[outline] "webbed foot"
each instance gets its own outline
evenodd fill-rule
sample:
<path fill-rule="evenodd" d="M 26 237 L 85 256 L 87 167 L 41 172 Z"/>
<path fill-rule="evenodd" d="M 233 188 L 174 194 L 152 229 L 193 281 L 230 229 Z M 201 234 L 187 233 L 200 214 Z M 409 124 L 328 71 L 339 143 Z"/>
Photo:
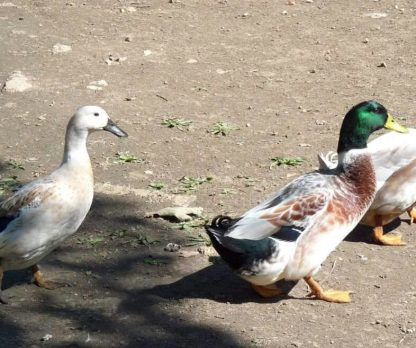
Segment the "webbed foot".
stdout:
<path fill-rule="evenodd" d="M 335 303 L 350 303 L 351 299 L 350 294 L 352 294 L 352 291 L 343 291 L 330 289 L 325 291 L 322 288 L 312 277 L 305 277 L 304 279 L 310 287 L 311 291 L 308 295 L 308 297 L 313 297 L 325 301 Z"/>
<path fill-rule="evenodd" d="M 37 286 L 50 290 L 52 290 L 63 287 L 70 286 L 68 283 L 49 280 L 44 276 L 37 265 L 33 265 L 31 269 L 34 277 L 34 281 Z"/>
<path fill-rule="evenodd" d="M 373 233 L 373 237 L 375 241 L 376 242 L 383 245 L 392 246 L 402 246 L 407 245 L 405 244 L 407 243 L 403 242 L 401 234 L 397 233 L 393 234 L 384 234 L 383 228 L 382 226 L 378 226 L 374 228 Z"/>

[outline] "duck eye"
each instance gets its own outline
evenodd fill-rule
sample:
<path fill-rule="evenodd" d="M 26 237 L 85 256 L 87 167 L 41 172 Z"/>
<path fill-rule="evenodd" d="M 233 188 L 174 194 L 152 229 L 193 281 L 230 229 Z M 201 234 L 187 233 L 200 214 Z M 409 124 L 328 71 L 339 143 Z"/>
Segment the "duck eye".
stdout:
<path fill-rule="evenodd" d="M 95 111 L 94 116 L 98 116 L 97 117 L 100 115 L 98 114 L 100 113 L 96 112 Z"/>

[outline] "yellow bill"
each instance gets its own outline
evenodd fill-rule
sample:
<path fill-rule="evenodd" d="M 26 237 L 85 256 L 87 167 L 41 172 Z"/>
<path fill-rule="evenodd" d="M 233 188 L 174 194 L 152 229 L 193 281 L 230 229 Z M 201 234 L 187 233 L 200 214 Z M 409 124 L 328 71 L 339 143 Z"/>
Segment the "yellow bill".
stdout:
<path fill-rule="evenodd" d="M 389 114 L 388 113 L 388 117 L 384 127 L 385 128 L 402 133 L 408 133 L 408 129 L 405 127 L 396 122 L 394 118 Z"/>

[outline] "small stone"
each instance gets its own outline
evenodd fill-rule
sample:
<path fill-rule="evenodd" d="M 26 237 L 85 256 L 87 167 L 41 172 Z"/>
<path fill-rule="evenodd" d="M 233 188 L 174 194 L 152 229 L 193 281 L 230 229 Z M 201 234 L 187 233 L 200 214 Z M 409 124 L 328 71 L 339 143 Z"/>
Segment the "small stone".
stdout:
<path fill-rule="evenodd" d="M 132 36 L 126 36 L 124 39 L 125 42 L 132 42 Z"/>
<path fill-rule="evenodd" d="M 386 68 L 387 66 L 385 62 L 381 62 L 381 63 L 377 65 L 377 67 L 381 67 Z"/>
<path fill-rule="evenodd" d="M 181 246 L 179 244 L 173 243 L 168 243 L 164 248 L 165 251 L 172 252 L 176 252 L 180 250 Z"/>
<path fill-rule="evenodd" d="M 127 57 L 123 57 L 116 54 L 109 54 L 108 58 L 105 60 L 106 64 L 111 65 L 115 65 L 119 64 L 124 61 L 127 60 Z"/>
<path fill-rule="evenodd" d="M 281 12 L 282 15 L 286 15 L 289 13 L 285 10 Z"/>
<path fill-rule="evenodd" d="M 318 125 L 325 125 L 326 123 L 326 121 L 324 120 L 315 120 L 315 124 Z"/>
<path fill-rule="evenodd" d="M 16 92 L 23 92 L 31 88 L 32 88 L 32 84 L 29 81 L 28 77 L 27 77 L 20 71 L 13 71 L 5 83 L 3 89 L 7 92 L 13 93 Z"/>
<path fill-rule="evenodd" d="M 369 39 L 367 38 L 366 38 L 361 42 L 365 44 L 369 43 Z"/>
<path fill-rule="evenodd" d="M 315 1 L 311 0 L 305 0 L 306 3 L 312 3 Z"/>
<path fill-rule="evenodd" d="M 66 45 L 58 43 L 54 45 L 52 49 L 52 52 L 55 56 L 55 54 L 66 53 L 72 51 L 72 47 L 70 45 Z"/>
<path fill-rule="evenodd" d="M 198 62 L 196 59 L 191 59 L 193 58 L 187 60 L 188 65 L 189 64 L 194 64 Z"/>
<path fill-rule="evenodd" d="M 221 75 L 226 73 L 228 72 L 220 68 L 218 68 L 217 70 L 216 68 L 216 73 Z"/>
<path fill-rule="evenodd" d="M 108 86 L 108 84 L 105 80 L 101 79 L 103 80 L 99 80 L 92 83 L 94 83 L 99 86 Z"/>
<path fill-rule="evenodd" d="M 387 17 L 387 13 L 377 12 L 373 12 L 371 13 L 367 13 L 363 15 L 366 17 L 371 17 L 369 18 L 376 19 L 383 18 Z"/>
<path fill-rule="evenodd" d="M 51 334 L 48 334 L 44 335 L 41 339 L 41 341 L 49 341 L 53 336 Z"/>
<path fill-rule="evenodd" d="M 143 51 L 143 55 L 146 56 L 150 56 L 152 53 L 152 51 L 148 49 L 147 49 Z"/>
<path fill-rule="evenodd" d="M 94 81 L 90 82 L 90 83 L 87 87 L 87 89 L 94 90 L 102 90 L 104 86 L 105 87 L 109 85 L 108 84 L 105 80 L 97 80 L 99 81 Z"/>
<path fill-rule="evenodd" d="M 151 170 L 145 170 L 145 172 L 143 172 L 147 175 L 153 175 L 153 171 Z"/>
<path fill-rule="evenodd" d="M 249 15 L 249 13 L 244 13 L 240 16 L 243 18 L 247 18 Z"/>
<path fill-rule="evenodd" d="M 130 13 L 136 12 L 137 10 L 135 7 L 131 6 L 128 7 L 127 6 L 125 10 Z"/>

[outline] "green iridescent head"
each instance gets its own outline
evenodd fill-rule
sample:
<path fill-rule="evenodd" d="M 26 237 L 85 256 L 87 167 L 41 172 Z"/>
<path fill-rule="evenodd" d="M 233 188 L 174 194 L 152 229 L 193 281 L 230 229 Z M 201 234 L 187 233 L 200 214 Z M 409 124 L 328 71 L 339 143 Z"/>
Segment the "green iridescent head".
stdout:
<path fill-rule="evenodd" d="M 385 128 L 404 133 L 408 132 L 407 128 L 404 127 L 397 123 L 389 113 L 385 107 L 376 101 L 365 101 L 353 107 L 346 115 L 343 121 L 341 128 L 337 152 L 339 153 L 354 149 L 359 149 L 367 147 L 367 141 L 371 133 L 384 127 Z"/>

